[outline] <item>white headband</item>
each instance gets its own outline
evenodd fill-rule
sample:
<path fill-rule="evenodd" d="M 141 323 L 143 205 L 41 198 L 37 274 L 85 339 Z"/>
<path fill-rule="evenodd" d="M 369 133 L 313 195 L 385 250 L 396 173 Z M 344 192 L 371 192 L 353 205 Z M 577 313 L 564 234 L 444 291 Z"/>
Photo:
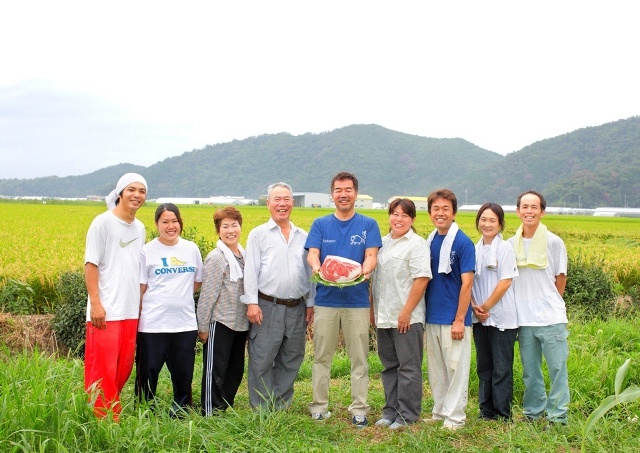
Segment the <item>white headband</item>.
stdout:
<path fill-rule="evenodd" d="M 148 188 L 146 181 L 140 174 L 134 173 L 125 173 L 119 180 L 117 184 L 115 189 L 105 198 L 106 203 L 109 210 L 116 208 L 116 201 L 120 193 L 129 185 L 136 182 L 142 183 L 145 187 L 146 190 Z"/>

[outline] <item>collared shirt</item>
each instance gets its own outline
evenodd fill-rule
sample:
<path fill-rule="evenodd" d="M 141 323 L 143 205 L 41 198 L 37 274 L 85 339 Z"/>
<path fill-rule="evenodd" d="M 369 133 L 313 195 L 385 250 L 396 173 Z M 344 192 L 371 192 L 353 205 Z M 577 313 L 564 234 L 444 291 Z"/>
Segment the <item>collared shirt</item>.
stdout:
<path fill-rule="evenodd" d="M 382 240 L 383 245 L 377 255 L 377 265 L 372 276 L 373 284 L 372 290 L 377 328 L 397 328 L 399 315 L 406 303 L 415 279 L 423 277 L 431 278 L 430 261 L 430 252 L 426 240 L 410 230 L 406 234 L 397 239 L 392 239 L 390 234 L 386 235 Z M 425 302 L 423 296 L 411 315 L 410 324 L 425 323 Z"/>
<path fill-rule="evenodd" d="M 307 257 L 308 253 L 304 248 L 308 233 L 290 223 L 291 229 L 288 243 L 284 237 L 280 228 L 274 220 L 270 218 L 268 222 L 253 229 L 249 234 L 245 251 L 244 294 L 240 300 L 246 304 L 258 304 L 258 290 L 266 295 L 284 299 L 294 299 L 306 296 L 306 306 L 311 308 L 314 304 L 315 294 L 315 285 L 310 282 L 312 272 L 307 263 Z"/>
<path fill-rule="evenodd" d="M 235 331 L 249 331 L 250 324 L 247 317 L 247 307 L 240 302 L 240 298 L 243 293 L 243 285 L 242 278 L 233 283 L 230 279 L 230 267 L 222 251 L 218 247 L 208 254 L 204 264 L 202 286 L 197 308 L 198 331 L 203 332 L 209 332 L 209 324 L 216 321 Z"/>

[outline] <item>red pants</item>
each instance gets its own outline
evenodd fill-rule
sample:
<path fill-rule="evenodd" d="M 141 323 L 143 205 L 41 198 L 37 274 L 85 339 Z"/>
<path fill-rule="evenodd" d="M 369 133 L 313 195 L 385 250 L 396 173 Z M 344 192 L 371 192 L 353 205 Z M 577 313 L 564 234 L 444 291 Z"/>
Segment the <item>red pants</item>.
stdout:
<path fill-rule="evenodd" d="M 120 393 L 131 373 L 134 364 L 136 339 L 138 320 L 133 319 L 118 321 L 106 321 L 107 329 L 97 329 L 87 322 L 85 353 L 85 390 L 90 394 L 90 401 L 95 400 L 94 407 L 94 412 L 97 417 L 107 417 L 108 411 L 112 411 L 114 420 L 118 420 L 121 410 Z"/>

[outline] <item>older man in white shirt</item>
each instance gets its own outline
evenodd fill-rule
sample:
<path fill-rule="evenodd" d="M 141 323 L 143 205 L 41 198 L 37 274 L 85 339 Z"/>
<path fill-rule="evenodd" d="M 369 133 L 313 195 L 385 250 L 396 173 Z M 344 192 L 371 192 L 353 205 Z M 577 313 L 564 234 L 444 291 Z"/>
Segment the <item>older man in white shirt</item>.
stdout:
<path fill-rule="evenodd" d="M 306 327 L 313 322 L 313 309 L 316 286 L 310 282 L 311 270 L 307 263 L 307 252 L 304 247 L 308 233 L 291 223 L 290 216 L 293 206 L 293 195 L 291 186 L 283 182 L 269 185 L 267 204 L 272 217 L 269 221 L 253 229 L 249 234 L 245 253 L 244 294 L 241 298 L 242 302 L 248 305 L 247 316 L 251 324 L 248 346 L 249 361 L 248 368 L 249 401 L 252 408 L 265 408 L 286 409 L 291 405 L 294 393 L 293 385 L 305 353 Z"/>

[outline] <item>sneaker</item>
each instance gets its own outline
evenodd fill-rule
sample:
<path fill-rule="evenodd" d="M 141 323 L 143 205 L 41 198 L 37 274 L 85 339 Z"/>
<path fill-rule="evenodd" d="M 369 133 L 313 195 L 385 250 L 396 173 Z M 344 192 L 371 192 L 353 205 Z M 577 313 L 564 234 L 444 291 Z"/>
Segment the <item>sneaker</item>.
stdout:
<path fill-rule="evenodd" d="M 449 431 L 455 431 L 463 428 L 464 426 L 464 424 L 459 425 L 444 423 L 446 424 L 443 424 L 442 428 Z"/>
<path fill-rule="evenodd" d="M 368 425 L 368 421 L 366 415 L 354 415 L 352 418 L 352 423 L 355 427 L 360 429 L 363 428 Z"/>
<path fill-rule="evenodd" d="M 403 428 L 407 426 L 408 425 L 403 422 L 399 422 L 397 421 L 395 422 L 389 426 L 389 429 L 393 430 L 397 430 Z"/>
<path fill-rule="evenodd" d="M 327 419 L 331 417 L 331 413 L 332 412 L 328 411 L 324 413 L 312 413 L 311 416 L 312 419 L 318 421 L 322 421 Z"/>
<path fill-rule="evenodd" d="M 385 427 L 392 425 L 394 422 L 391 420 L 383 418 L 380 418 L 375 424 L 376 426 L 380 426 Z"/>
<path fill-rule="evenodd" d="M 442 421 L 442 419 L 434 418 L 430 417 L 432 418 L 426 418 L 422 419 L 423 422 L 429 424 L 434 424 L 438 423 Z"/>

